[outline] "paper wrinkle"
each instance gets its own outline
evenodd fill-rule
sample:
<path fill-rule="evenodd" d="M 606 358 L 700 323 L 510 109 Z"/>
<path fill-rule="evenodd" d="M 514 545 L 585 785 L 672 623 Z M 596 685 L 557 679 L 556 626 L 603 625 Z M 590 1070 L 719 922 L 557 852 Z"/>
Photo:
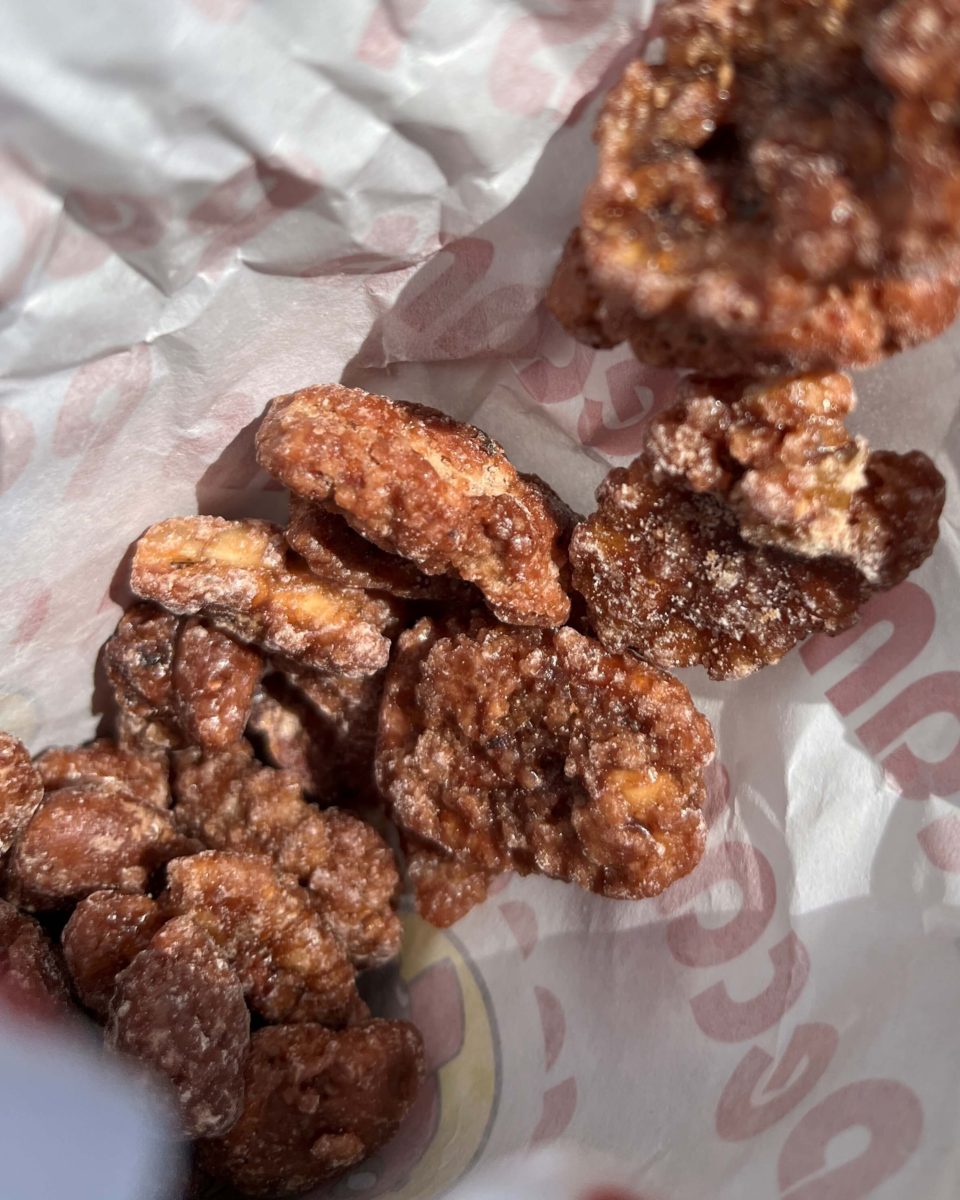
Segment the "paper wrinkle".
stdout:
<path fill-rule="evenodd" d="M 0 10 L 0 92 L 4 108 L 0 178 L 5 238 L 0 279 L 0 504 L 5 568 L 0 579 L 0 723 L 39 748 L 91 736 L 95 652 L 117 621 L 124 553 L 145 525 L 169 515 L 200 510 L 282 517 L 284 502 L 253 462 L 254 424 L 270 396 L 331 379 L 438 406 L 499 438 L 520 468 L 542 474 L 578 510 L 588 512 L 605 469 L 638 453 L 646 418 L 672 396 L 673 376 L 638 365 L 624 347 L 596 353 L 569 340 L 546 313 L 542 296 L 596 161 L 589 135 L 599 96 L 579 104 L 637 44 L 649 6 L 621 0 L 460 0 L 359 0 L 351 5 L 221 0 L 128 0 L 122 16 L 101 0 L 67 11 L 55 0 L 14 0 Z M 888 1120 L 910 1128 L 912 1095 L 922 1111 L 922 1134 L 901 1164 L 872 1150 L 831 1196 L 953 1196 L 960 1174 L 954 998 L 960 985 L 960 758 L 960 495 L 959 333 L 856 376 L 860 404 L 852 424 L 878 447 L 927 449 L 948 479 L 948 502 L 936 555 L 855 634 L 795 651 L 781 665 L 732 685 L 682 673 L 715 728 L 730 795 L 716 775 L 706 864 L 658 901 L 617 905 L 541 879 L 512 880 L 449 934 L 436 934 L 401 992 L 442 985 L 461 996 L 464 1046 L 437 1078 L 436 1135 L 417 1169 L 397 1148 L 332 1194 L 371 1197 L 393 1177 L 394 1196 L 424 1200 L 497 1157 L 565 1138 L 610 1154 L 641 1200 L 692 1200 L 805 1195 L 803 1184 L 781 1188 L 778 1164 L 813 1155 L 837 1092 L 893 1146 Z M 827 1064 L 775 1121 L 755 1130 L 756 1110 L 805 1078 L 803 1058 L 785 1085 L 765 1086 L 798 1044 Z M 748 1026 L 762 1033 L 727 1043 L 716 1035 L 757 998 Z M 770 953 L 793 933 L 810 959 L 782 957 L 783 980 Z M 829 1147 L 829 1166 L 861 1147 L 841 1131 Z M 763 1052 L 772 1061 L 742 1095 L 738 1089 Z M 832 1186 L 823 1167 L 810 1167 L 811 1188 Z M 552 1192 L 534 1170 L 524 1195 Z"/>

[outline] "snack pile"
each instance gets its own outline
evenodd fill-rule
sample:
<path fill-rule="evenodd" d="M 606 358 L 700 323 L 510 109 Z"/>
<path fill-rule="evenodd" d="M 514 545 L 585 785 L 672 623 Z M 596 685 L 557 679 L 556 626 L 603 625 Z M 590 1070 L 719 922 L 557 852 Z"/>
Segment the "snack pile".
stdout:
<path fill-rule="evenodd" d="M 577 519 L 540 479 L 522 476 L 488 437 L 437 412 L 331 384 L 273 400 L 258 433 L 259 461 L 293 490 L 289 526 L 207 516 L 170 518 L 149 528 L 136 542 L 129 579 L 136 597 L 101 654 L 115 709 L 110 736 L 30 757 L 22 744 L 4 734 L 0 754 L 0 851 L 3 855 L 0 980 L 18 1003 L 65 1011 L 77 1005 L 103 1026 L 106 1044 L 166 1079 L 193 1147 L 199 1188 L 212 1179 L 253 1197 L 301 1192 L 356 1164 L 390 1138 L 414 1100 L 425 1068 L 421 1036 L 409 1023 L 373 1017 L 357 989 L 357 973 L 390 962 L 400 950 L 398 847 L 420 912 L 438 925 L 449 925 L 482 899 L 493 874 L 541 872 L 611 897 L 654 895 L 693 868 L 703 851 L 704 768 L 713 754 L 713 735 L 682 684 L 637 656 L 608 650 L 585 630 L 564 624 L 571 612 L 569 544 Z"/>
<path fill-rule="evenodd" d="M 425 1071 L 422 1035 L 408 1022 L 374 1016 L 357 988 L 358 973 L 390 963 L 400 951 L 402 880 L 425 920 L 446 927 L 482 901 L 498 873 L 541 874 L 619 900 L 654 896 L 694 869 L 704 852 L 704 772 L 715 750 L 711 727 L 669 668 L 702 665 L 715 679 L 739 678 L 773 663 L 810 634 L 848 629 L 869 597 L 902 581 L 933 551 L 945 482 L 925 454 L 873 450 L 846 426 L 856 398 L 842 366 L 868 362 L 943 329 L 960 304 L 959 75 L 948 3 L 675 1 L 664 13 L 664 63 L 631 65 L 599 121 L 600 170 L 551 287 L 550 305 L 571 332 L 599 346 L 627 338 L 645 361 L 693 369 L 673 406 L 650 422 L 641 456 L 602 482 L 596 511 L 583 520 L 480 431 L 429 408 L 330 384 L 273 399 L 257 434 L 258 462 L 291 492 L 289 523 L 183 515 L 153 524 L 136 542 L 129 579 L 135 598 L 101 653 L 114 711 L 96 742 L 31 755 L 17 739 L 0 732 L 0 996 L 27 1011 L 84 1012 L 102 1027 L 105 1043 L 165 1082 L 193 1148 L 195 1197 L 221 1185 L 255 1198 L 301 1193 L 354 1166 L 390 1139 L 413 1104 Z"/>

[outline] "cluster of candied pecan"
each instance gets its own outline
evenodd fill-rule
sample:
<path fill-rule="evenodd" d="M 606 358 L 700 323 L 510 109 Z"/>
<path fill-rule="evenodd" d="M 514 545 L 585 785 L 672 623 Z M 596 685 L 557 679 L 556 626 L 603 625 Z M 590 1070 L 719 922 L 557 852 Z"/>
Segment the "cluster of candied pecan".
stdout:
<path fill-rule="evenodd" d="M 930 553 L 943 483 L 925 456 L 872 453 L 843 424 L 853 396 L 842 376 L 763 384 L 687 382 L 678 405 L 654 422 L 643 457 L 604 482 L 599 511 L 580 523 L 538 478 L 519 475 L 496 443 L 434 411 L 331 385 L 275 399 L 259 431 L 259 460 L 294 491 L 290 525 L 202 516 L 162 520 L 138 539 L 130 576 L 136 597 L 102 652 L 116 710 L 112 737 L 31 757 L 16 739 L 0 735 L 0 983 L 16 1001 L 64 1010 L 74 1002 L 104 1026 L 106 1042 L 168 1080 L 200 1173 L 253 1196 L 298 1192 L 355 1164 L 390 1138 L 412 1103 L 424 1068 L 420 1035 L 409 1023 L 374 1018 L 357 990 L 357 973 L 399 953 L 399 869 L 385 832 L 399 850 L 421 914 L 443 926 L 481 901 L 494 874 L 537 872 L 617 899 L 653 896 L 695 867 L 704 849 L 704 775 L 714 737 L 685 687 L 661 668 L 700 662 L 716 676 L 739 675 L 775 659 L 812 629 L 843 629 L 872 590 L 895 584 Z"/>
<path fill-rule="evenodd" d="M 519 475 L 500 448 L 475 429 L 429 410 L 330 385 L 274 400 L 259 431 L 259 459 L 293 491 L 289 525 L 205 516 L 173 518 L 149 527 L 135 545 L 130 582 L 136 597 L 103 649 L 102 664 L 116 704 L 111 736 L 31 757 L 15 738 L 0 734 L 0 989 L 17 1004 L 63 1011 L 78 1007 L 102 1025 L 107 1045 L 140 1061 L 166 1081 L 194 1150 L 197 1179 L 225 1182 L 244 1194 L 271 1196 L 301 1191 L 357 1163 L 389 1139 L 412 1103 L 424 1070 L 420 1034 L 407 1022 L 374 1018 L 357 989 L 357 973 L 392 960 L 401 948 L 397 847 L 422 914 L 443 926 L 482 900 L 494 873 L 539 871 L 613 897 L 653 895 L 693 867 L 703 850 L 703 769 L 713 750 L 712 734 L 681 683 L 564 625 L 571 610 L 567 548 L 575 518 L 539 479 Z"/>
<path fill-rule="evenodd" d="M 845 416 L 854 403 L 852 389 L 845 375 L 823 374 L 762 381 L 686 378 L 677 403 L 650 423 L 643 452 L 628 468 L 613 469 L 598 490 L 598 510 L 575 529 L 569 549 L 574 585 L 585 598 L 590 621 L 602 642 L 611 649 L 631 649 L 663 667 L 704 666 L 715 679 L 741 677 L 776 661 L 801 640 L 816 632 L 837 633 L 855 623 L 862 605 L 873 593 L 895 586 L 926 559 L 935 544 L 944 496 L 944 480 L 926 454 L 873 451 L 846 431 Z"/>
<path fill-rule="evenodd" d="M 708 371 L 683 381 L 677 404 L 652 422 L 641 457 L 603 481 L 596 513 L 580 521 L 538 477 L 521 475 L 487 436 L 434 410 L 328 384 L 274 399 L 258 433 L 258 461 L 291 491 L 289 524 L 181 516 L 152 525 L 137 542 L 130 576 L 135 602 L 103 649 L 103 666 L 116 702 L 112 736 L 31 757 L 16 739 L 0 733 L 0 986 L 8 1002 L 57 1012 L 79 1007 L 103 1026 L 106 1043 L 165 1079 L 195 1150 L 197 1181 L 219 1180 L 249 1196 L 291 1195 L 349 1168 L 386 1143 L 412 1105 L 425 1068 L 421 1036 L 410 1023 L 373 1017 L 357 988 L 357 972 L 389 962 L 400 950 L 398 853 L 421 915 L 443 927 L 465 915 L 499 872 L 540 873 L 613 898 L 651 897 L 693 869 L 704 850 L 704 770 L 715 748 L 710 726 L 668 668 L 701 664 L 715 678 L 739 677 L 774 662 L 810 633 L 848 628 L 868 596 L 901 582 L 934 548 L 944 481 L 925 454 L 872 451 L 846 428 L 854 391 L 837 367 L 869 362 L 944 328 L 960 302 L 960 46 L 950 0 L 673 1 L 664 14 L 664 63 L 634 63 L 609 98 L 599 125 L 600 169 L 551 287 L 551 306 L 570 331 L 598 346 L 628 339 L 645 361 Z"/>
<path fill-rule="evenodd" d="M 931 553 L 944 497 L 943 479 L 925 454 L 872 451 L 845 426 L 855 395 L 842 367 L 868 364 L 942 331 L 960 306 L 960 11 L 955 0 L 671 0 L 661 11 L 662 61 L 633 61 L 607 99 L 598 124 L 599 167 L 549 290 L 549 306 L 571 334 L 598 347 L 627 340 L 644 362 L 704 373 L 684 380 L 677 405 L 652 423 L 642 455 L 628 468 L 612 471 L 598 492 L 598 511 L 575 531 L 570 550 L 574 586 L 584 595 L 595 632 L 610 649 L 629 648 L 663 666 L 703 665 L 715 678 L 739 677 L 772 662 L 813 632 L 836 633 L 852 624 L 866 598 L 901 581 Z"/>

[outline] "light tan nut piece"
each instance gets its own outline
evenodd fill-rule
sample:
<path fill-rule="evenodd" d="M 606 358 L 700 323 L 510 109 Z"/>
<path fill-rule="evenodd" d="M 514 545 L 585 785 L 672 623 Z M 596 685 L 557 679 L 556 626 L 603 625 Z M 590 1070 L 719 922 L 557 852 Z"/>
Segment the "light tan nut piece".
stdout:
<path fill-rule="evenodd" d="M 63 930 L 62 943 L 64 958 L 78 998 L 98 1018 L 105 1019 L 118 976 L 148 944 L 164 923 L 164 918 L 156 902 L 146 895 L 105 890 L 92 893 L 78 903 Z"/>
<path fill-rule="evenodd" d="M 269 1022 L 317 1022 L 335 1025 L 348 1021 L 357 998 L 353 968 L 341 945 L 312 907 L 308 894 L 289 876 L 279 872 L 268 857 L 208 851 L 169 864 L 168 889 L 161 901 L 167 913 L 190 916 L 212 939 L 239 975 L 250 1006 Z"/>
<path fill-rule="evenodd" d="M 68 907 L 88 893 L 111 888 L 128 892 L 144 892 L 153 873 L 169 860 L 196 850 L 196 843 L 178 834 L 169 814 L 118 792 L 112 783 L 104 785 L 75 784 L 50 794 L 19 836 L 8 859 L 8 877 L 21 908 L 40 910 Z"/>
<path fill-rule="evenodd" d="M 205 1138 L 223 1134 L 234 1125 L 243 1107 L 244 1073 L 250 1042 L 250 1019 L 240 981 L 208 936 L 187 917 L 169 921 L 119 976 L 110 1008 L 106 1031 L 107 1044 L 122 1053 L 134 1057 L 168 1081 L 176 1098 L 183 1132 L 188 1137 Z"/>
<path fill-rule="evenodd" d="M 172 674 L 176 711 L 185 741 L 209 751 L 223 750 L 241 738 L 248 719 L 255 690 L 263 669 L 263 657 L 255 647 L 240 642 L 226 633 L 195 618 L 183 621 L 177 638 Z"/>
<path fill-rule="evenodd" d="M 560 625 L 569 614 L 569 600 L 561 584 L 562 531 L 540 488 L 517 474 L 500 447 L 483 433 L 424 406 L 406 404 L 336 385 L 323 385 L 273 399 L 257 435 L 259 462 L 296 494 L 341 513 L 357 531 L 387 552 L 408 558 L 429 576 L 454 574 L 476 585 L 499 619 L 518 624 Z"/>
<path fill-rule="evenodd" d="M 433 621 L 425 620 L 401 637 L 384 693 L 377 757 L 379 783 L 400 829 L 486 871 L 539 872 L 609 896 L 632 899 L 656 894 L 695 867 L 704 849 L 703 772 L 715 749 L 711 729 L 680 682 L 627 656 L 608 653 L 600 644 L 567 628 L 553 631 L 482 627 L 447 637 Z"/>
<path fill-rule="evenodd" d="M 681 384 L 679 402 L 652 422 L 645 454 L 656 474 L 723 500 L 736 515 L 743 537 L 752 544 L 772 546 L 811 558 L 832 557 L 853 565 L 872 587 L 887 588 L 899 583 L 930 554 L 937 537 L 945 489 L 943 478 L 925 454 L 873 451 L 847 431 L 845 419 L 856 403 L 850 379 L 840 374 L 819 374 L 761 382 L 690 377 Z"/>
<path fill-rule="evenodd" d="M 21 829 L 26 825 L 43 799 L 44 782 L 31 760 L 29 752 L 21 742 L 10 734 L 0 731 L 0 860 L 6 854 Z"/>
<path fill-rule="evenodd" d="M 68 986 L 60 959 L 54 947 L 37 921 L 21 913 L 11 904 L 0 899 L 0 1002 L 28 1014 L 43 1016 L 66 1013 L 71 1007 Z"/>
<path fill-rule="evenodd" d="M 309 893 L 320 916 L 344 946 L 352 961 L 360 967 L 382 964 L 397 955 L 401 939 L 401 926 L 391 904 L 399 889 L 399 878 L 392 851 L 377 831 L 353 815 L 336 809 L 319 810 L 306 802 L 294 775 L 262 766 L 253 759 L 245 743 L 220 754 L 203 758 L 189 752 L 178 757 L 175 780 L 177 822 L 182 831 L 201 840 L 212 849 L 268 854 L 279 869 L 293 876 Z"/>
<path fill-rule="evenodd" d="M 384 633 L 395 620 L 395 608 L 388 601 L 356 589 L 343 589 L 316 579 L 288 548 L 280 528 L 259 520 L 231 521 L 216 517 L 202 516 L 165 520 L 147 530 L 136 545 L 130 580 L 135 592 L 181 615 L 198 614 L 235 636 L 316 667 L 360 675 L 376 672 L 386 664 L 390 643 Z"/>
<path fill-rule="evenodd" d="M 170 795 L 167 759 L 120 747 L 105 737 L 83 746 L 50 748 L 35 759 L 47 792 L 78 783 L 112 783 L 130 797 L 158 809 L 170 808 Z"/>
<path fill-rule="evenodd" d="M 300 1193 L 340 1173 L 374 1153 L 392 1137 L 412 1105 L 424 1077 L 423 1041 L 415 1027 L 404 1021 L 373 1020 L 338 1033 L 311 1025 L 283 1026 L 258 1030 L 253 1036 L 246 1074 L 246 1097 L 242 1117 L 224 1138 L 205 1142 L 199 1150 L 201 1168 L 250 1196 L 272 1198 Z"/>

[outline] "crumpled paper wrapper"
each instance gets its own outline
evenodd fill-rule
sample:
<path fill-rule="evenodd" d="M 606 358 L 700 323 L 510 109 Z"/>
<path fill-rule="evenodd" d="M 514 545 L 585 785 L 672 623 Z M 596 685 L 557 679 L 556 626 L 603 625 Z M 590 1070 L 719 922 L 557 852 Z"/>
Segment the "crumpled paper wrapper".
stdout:
<path fill-rule="evenodd" d="M 589 136 L 597 98 L 641 41 L 650 5 L 629 0 L 271 0 L 8 1 L 0 10 L 0 299 L 0 502 L 4 568 L 0 592 L 0 724 L 39 747 L 89 737 L 97 724 L 96 651 L 117 621 L 127 547 L 147 524 L 173 513 L 281 514 L 284 501 L 252 461 L 254 424 L 271 395 L 332 379 L 435 405 L 481 426 L 583 511 L 606 468 L 638 451 L 644 418 L 671 395 L 672 376 L 636 364 L 624 350 L 596 353 L 569 340 L 545 312 L 541 297 L 595 161 Z M 331 1189 L 337 1197 L 436 1197 L 505 1156 L 566 1142 L 606 1154 L 639 1200 L 945 1198 L 960 1190 L 956 1000 L 960 983 L 960 611 L 958 335 L 952 334 L 860 377 L 857 428 L 879 445 L 934 453 L 951 489 L 937 553 L 906 585 L 872 602 L 857 629 L 834 640 L 816 639 L 757 677 L 720 686 L 687 672 L 695 697 L 717 726 L 719 757 L 711 782 L 709 850 L 701 867 L 657 902 L 609 903 L 547 880 L 513 879 L 451 932 L 433 932 L 412 918 L 401 975 L 387 989 L 426 1029 L 432 1077 L 398 1143 Z M 601 1196 L 570 1177 L 562 1192 L 533 1167 L 527 1194 Z"/>

